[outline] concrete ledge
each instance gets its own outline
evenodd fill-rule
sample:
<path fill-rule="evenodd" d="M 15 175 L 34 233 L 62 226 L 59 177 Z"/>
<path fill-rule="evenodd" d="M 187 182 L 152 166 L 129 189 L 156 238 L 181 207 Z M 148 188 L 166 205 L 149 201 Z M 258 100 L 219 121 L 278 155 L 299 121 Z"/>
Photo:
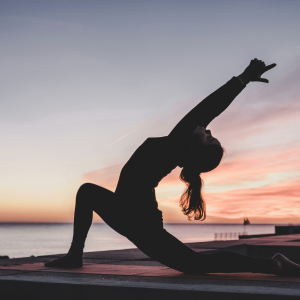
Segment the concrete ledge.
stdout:
<path fill-rule="evenodd" d="M 123 281 L 107 280 L 92 281 L 79 278 L 61 278 L 37 276 L 18 276 L 18 280 L 3 276 L 0 282 L 1 300 L 28 299 L 41 299 L 45 300 L 52 299 L 62 300 L 69 299 L 110 299 L 114 300 L 119 298 L 126 299 L 139 299 L 152 300 L 169 299 L 180 300 L 188 298 L 193 300 L 194 299 L 218 299 L 265 299 L 295 299 L 300 297 L 300 289 L 290 288 L 267 287 L 254 285 L 250 286 L 232 285 L 201 284 L 197 285 L 193 284 L 179 284 Z"/>
<path fill-rule="evenodd" d="M 43 265 L 43 261 L 49 261 L 61 255 L 22 258 L 16 259 L 4 259 L 0 261 L 0 300 L 53 299 L 62 300 L 71 299 L 95 299 L 100 300 L 133 299 L 154 300 L 167 299 L 207 299 L 257 299 L 300 299 L 300 278 L 281 277 L 273 275 L 248 273 L 193 275 L 184 274 L 166 267 L 148 257 L 137 249 L 125 249 L 127 250 L 91 252 L 84 254 L 84 267 L 79 269 L 48 269 Z M 243 240 L 220 241 L 200 243 L 191 243 L 187 245 L 197 251 L 206 253 L 223 250 L 227 250 L 259 257 L 270 257 L 279 251 L 296 262 L 300 261 L 300 234 L 293 235 L 256 237 Z"/>
<path fill-rule="evenodd" d="M 289 225 L 287 226 L 275 226 L 275 234 L 278 235 L 282 235 L 299 234 L 300 232 L 300 226 L 298 225 Z"/>

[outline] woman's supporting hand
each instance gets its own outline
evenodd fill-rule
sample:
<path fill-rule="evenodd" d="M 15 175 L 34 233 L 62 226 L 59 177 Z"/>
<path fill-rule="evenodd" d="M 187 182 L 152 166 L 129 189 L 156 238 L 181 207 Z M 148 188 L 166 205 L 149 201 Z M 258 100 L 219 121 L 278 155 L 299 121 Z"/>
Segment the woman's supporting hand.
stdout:
<path fill-rule="evenodd" d="M 261 78 L 261 75 L 265 73 L 267 71 L 275 67 L 277 65 L 274 63 L 267 66 L 266 66 L 264 62 L 255 58 L 256 59 L 251 60 L 251 61 L 249 65 L 244 71 L 242 74 L 237 77 L 245 84 L 249 83 L 251 81 L 263 82 L 268 83 L 268 79 L 264 78 Z"/>

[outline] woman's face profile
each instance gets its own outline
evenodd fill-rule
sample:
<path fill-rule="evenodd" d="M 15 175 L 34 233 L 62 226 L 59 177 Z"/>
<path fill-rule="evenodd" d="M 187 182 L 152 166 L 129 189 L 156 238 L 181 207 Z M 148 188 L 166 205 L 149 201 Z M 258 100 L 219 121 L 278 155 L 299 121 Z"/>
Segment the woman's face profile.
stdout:
<path fill-rule="evenodd" d="M 212 136 L 211 131 L 206 129 L 203 127 L 197 126 L 192 135 L 192 148 L 199 146 L 197 147 L 212 145 L 221 146 L 221 144 L 217 139 Z"/>

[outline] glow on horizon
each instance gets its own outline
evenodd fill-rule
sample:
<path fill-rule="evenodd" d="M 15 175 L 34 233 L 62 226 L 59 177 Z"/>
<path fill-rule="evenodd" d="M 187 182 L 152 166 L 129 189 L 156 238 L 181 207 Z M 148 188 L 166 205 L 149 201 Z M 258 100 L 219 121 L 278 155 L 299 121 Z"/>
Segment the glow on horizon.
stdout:
<path fill-rule="evenodd" d="M 166 1 L 84 1 L 73 1 L 72 5 L 56 0 L 50 1 L 7 1 L 0 12 L 2 45 L 0 50 L 1 72 L 0 132 L 1 136 L 0 201 L 0 222 L 72 222 L 74 201 L 78 187 L 85 182 L 92 182 L 114 190 L 121 168 L 138 146 L 148 137 L 167 135 L 180 119 L 202 99 L 232 77 L 241 73 L 252 58 L 257 57 L 269 63 L 277 62 L 278 66 L 268 74 L 269 84 L 253 83 L 246 88 L 224 114 L 212 122 L 210 128 L 226 150 L 225 158 L 217 169 L 203 176 L 205 183 L 204 193 L 207 204 L 207 222 L 240 222 L 245 215 L 253 222 L 265 223 L 298 223 L 300 195 L 297 188 L 300 178 L 300 66 L 299 62 L 300 44 L 298 37 L 300 3 L 294 1 L 274 2 L 270 5 L 257 0 L 250 3 L 227 1 L 204 2 L 191 0 L 173 3 Z M 163 180 L 157 189 L 157 198 L 166 222 L 188 222 L 179 207 L 179 198 L 185 186 L 178 178 L 178 168 Z"/>

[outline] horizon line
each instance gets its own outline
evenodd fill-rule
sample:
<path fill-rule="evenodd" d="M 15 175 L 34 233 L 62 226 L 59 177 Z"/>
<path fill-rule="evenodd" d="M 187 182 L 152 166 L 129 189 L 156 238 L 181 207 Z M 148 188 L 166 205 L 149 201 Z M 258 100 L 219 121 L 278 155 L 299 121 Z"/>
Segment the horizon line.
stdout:
<path fill-rule="evenodd" d="M 300 226 L 300 223 L 251 223 L 247 225 L 245 225 L 242 223 L 225 223 L 227 222 L 213 223 L 208 222 L 206 223 L 192 223 L 168 222 L 163 224 L 168 225 L 241 225 L 245 226 L 252 225 L 277 225 L 296 226 Z M 1 222 L 0 220 L 0 225 L 11 224 L 20 224 L 18 225 L 25 224 L 41 224 L 39 225 L 47 224 L 51 225 L 52 224 L 57 224 L 64 225 L 73 224 L 73 222 L 20 222 L 16 221 L 10 222 Z M 91 224 L 104 224 L 108 226 L 105 222 L 95 222 Z"/>

